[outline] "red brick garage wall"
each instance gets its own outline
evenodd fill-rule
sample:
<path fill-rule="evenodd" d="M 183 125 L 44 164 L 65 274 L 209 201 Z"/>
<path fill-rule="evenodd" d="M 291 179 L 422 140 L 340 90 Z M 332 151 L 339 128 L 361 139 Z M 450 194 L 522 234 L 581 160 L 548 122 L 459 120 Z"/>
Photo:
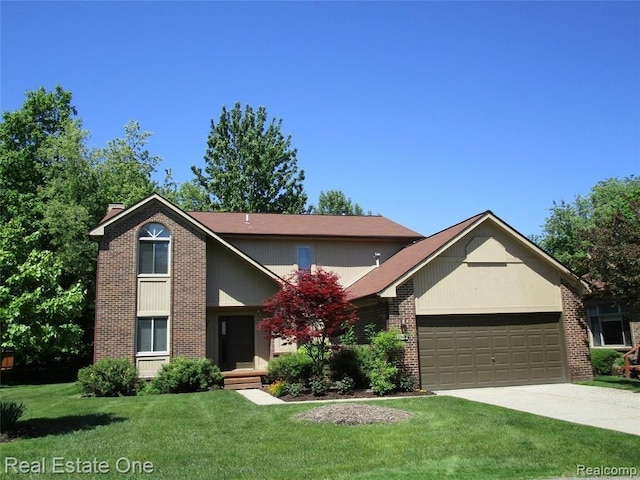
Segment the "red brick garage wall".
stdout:
<path fill-rule="evenodd" d="M 588 380 L 593 378 L 590 355 L 587 315 L 581 297 L 575 288 L 563 280 L 561 283 L 561 290 L 563 314 L 563 322 L 565 337 L 569 373 L 571 381 L 580 380 Z"/>

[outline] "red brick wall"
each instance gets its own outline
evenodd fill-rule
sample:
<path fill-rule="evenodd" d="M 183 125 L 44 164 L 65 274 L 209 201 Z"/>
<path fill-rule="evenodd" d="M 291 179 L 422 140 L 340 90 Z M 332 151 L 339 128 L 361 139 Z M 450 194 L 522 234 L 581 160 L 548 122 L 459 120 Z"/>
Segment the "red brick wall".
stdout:
<path fill-rule="evenodd" d="M 382 330 L 386 329 L 388 316 L 387 309 L 388 307 L 386 301 L 382 300 L 375 304 L 358 307 L 357 313 L 358 315 L 358 320 L 354 326 L 354 330 L 356 335 L 356 342 L 359 344 L 365 344 L 369 343 L 365 331 L 367 325 L 372 324 L 376 325 L 376 330 Z"/>
<path fill-rule="evenodd" d="M 409 338 L 405 341 L 401 368 L 403 373 L 414 376 L 417 381 L 420 377 L 417 330 L 414 289 L 413 288 L 413 279 L 411 279 L 396 288 L 396 297 L 389 300 L 389 309 L 388 328 L 394 327 L 401 331 L 403 322 L 404 321 L 406 328 L 404 329 Z"/>
<path fill-rule="evenodd" d="M 135 337 L 137 278 L 137 238 L 140 227 L 150 222 L 161 222 L 171 231 L 171 265 L 172 305 L 170 315 L 171 341 L 171 354 L 197 358 L 206 356 L 206 235 L 181 217 L 158 201 L 153 200 L 135 212 L 105 229 L 105 234 L 99 243 L 97 279 L 95 338 L 94 360 L 109 357 L 127 357 L 133 362 L 135 358 Z"/>
<path fill-rule="evenodd" d="M 581 297 L 574 287 L 564 281 L 561 281 L 561 290 L 563 313 L 563 319 L 566 347 L 567 360 L 569 371 L 571 381 L 592 379 L 593 375 L 590 360 L 590 353 L 587 316 Z"/>

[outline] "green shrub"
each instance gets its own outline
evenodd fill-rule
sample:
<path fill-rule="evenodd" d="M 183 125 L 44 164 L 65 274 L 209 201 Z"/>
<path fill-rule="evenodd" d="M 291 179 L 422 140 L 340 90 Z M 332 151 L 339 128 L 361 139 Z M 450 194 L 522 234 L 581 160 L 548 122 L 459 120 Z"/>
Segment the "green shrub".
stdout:
<path fill-rule="evenodd" d="M 19 419 L 24 414 L 25 407 L 23 403 L 18 403 L 14 401 L 8 401 L 2 400 L 0 403 L 0 432 L 6 432 L 13 429 Z"/>
<path fill-rule="evenodd" d="M 270 384 L 267 388 L 268 392 L 275 397 L 279 398 L 287 392 L 287 387 L 288 385 L 286 381 L 281 380 L 277 380 Z"/>
<path fill-rule="evenodd" d="M 189 359 L 182 357 L 175 357 L 170 363 L 162 365 L 161 369 L 157 376 L 152 380 L 152 388 L 156 389 L 161 393 L 182 393 L 202 391 L 207 390 L 222 383 L 223 377 L 219 367 L 213 364 L 210 359 Z"/>
<path fill-rule="evenodd" d="M 355 387 L 355 380 L 350 377 L 345 375 L 338 383 L 338 390 L 341 395 L 353 395 Z"/>
<path fill-rule="evenodd" d="M 311 391 L 314 396 L 325 396 L 328 389 L 328 386 L 324 378 L 320 376 L 313 376 L 309 382 Z"/>
<path fill-rule="evenodd" d="M 363 353 L 369 346 L 344 347 L 334 351 L 329 360 L 330 378 L 336 382 L 346 376 L 353 379 L 358 386 L 366 386 L 367 382 L 364 366 Z"/>
<path fill-rule="evenodd" d="M 306 382 L 311 376 L 313 368 L 313 362 L 310 356 L 302 351 L 285 353 L 271 360 L 268 365 L 268 377 L 271 381 L 280 380 L 284 380 L 289 383 L 293 383 Z"/>
<path fill-rule="evenodd" d="M 398 374 L 398 367 L 388 362 L 381 358 L 376 358 L 372 363 L 369 373 L 370 385 L 373 392 L 381 396 L 392 392 L 396 390 L 397 386 L 394 381 Z"/>
<path fill-rule="evenodd" d="M 415 391 L 417 384 L 416 378 L 412 375 L 409 374 L 405 375 L 401 375 L 398 380 L 398 386 L 401 391 L 410 392 Z"/>
<path fill-rule="evenodd" d="M 291 383 L 286 385 L 286 393 L 294 397 L 298 397 L 304 390 L 304 384 L 302 383 L 294 382 L 296 383 Z"/>
<path fill-rule="evenodd" d="M 95 363 L 94 365 L 83 368 L 78 371 L 78 385 L 82 394 L 100 397 L 111 397 L 132 395 L 136 394 L 140 384 L 136 367 L 125 358 L 116 359 L 106 358 Z"/>
<path fill-rule="evenodd" d="M 622 354 L 616 350 L 608 349 L 601 349 L 591 349 L 591 361 L 594 374 L 599 375 L 610 375 L 612 372 L 612 368 L 616 359 L 621 358 Z"/>
<path fill-rule="evenodd" d="M 393 328 L 387 331 L 380 331 L 371 336 L 371 347 L 376 358 L 381 358 L 388 362 L 396 362 L 400 357 L 403 351 L 404 343 L 400 338 L 400 333 L 397 329 Z"/>
<path fill-rule="evenodd" d="M 137 395 L 141 396 L 152 395 L 157 395 L 162 393 L 158 388 L 152 381 L 145 381 L 139 389 L 137 393 Z"/>

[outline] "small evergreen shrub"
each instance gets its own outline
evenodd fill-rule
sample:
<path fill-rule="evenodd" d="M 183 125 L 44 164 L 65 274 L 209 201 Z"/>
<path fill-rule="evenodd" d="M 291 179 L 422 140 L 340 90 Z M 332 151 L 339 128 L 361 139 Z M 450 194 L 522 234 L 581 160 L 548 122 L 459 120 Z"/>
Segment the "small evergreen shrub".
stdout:
<path fill-rule="evenodd" d="M 93 365 L 83 368 L 78 371 L 78 386 L 83 395 L 90 395 L 100 397 L 110 397 L 134 395 L 136 394 L 140 384 L 136 367 L 125 358 L 116 359 L 106 358 L 97 362 Z"/>
<path fill-rule="evenodd" d="M 326 395 L 328 388 L 327 384 L 324 378 L 319 376 L 313 376 L 309 382 L 311 391 L 314 396 L 322 396 Z"/>
<path fill-rule="evenodd" d="M 294 383 L 287 384 L 286 389 L 286 393 L 294 397 L 297 397 L 301 395 L 301 394 L 304 390 L 304 385 L 305 384 L 296 382 Z"/>
<path fill-rule="evenodd" d="M 401 391 L 410 392 L 415 391 L 417 383 L 416 378 L 412 375 L 401 375 L 398 380 L 398 386 Z"/>
<path fill-rule="evenodd" d="M 293 383 L 306 382 L 311 376 L 313 368 L 313 362 L 310 356 L 303 351 L 285 353 L 271 360 L 268 365 L 267 376 L 272 381 L 279 380 L 283 380 L 289 383 Z"/>
<path fill-rule="evenodd" d="M 277 380 L 269 385 L 267 389 L 270 394 L 278 398 L 287 393 L 287 389 L 288 385 L 286 381 L 281 380 Z"/>
<path fill-rule="evenodd" d="M 210 359 L 189 359 L 182 357 L 175 357 L 170 363 L 162 365 L 161 369 L 157 376 L 152 380 L 152 387 L 161 393 L 182 393 L 202 391 L 210 389 L 215 385 L 221 384 L 223 380 L 223 376 L 218 366 L 214 365 Z"/>
<path fill-rule="evenodd" d="M 342 380 L 338 382 L 338 392 L 342 395 L 353 395 L 355 387 L 355 380 L 350 377 L 345 375 Z"/>
<path fill-rule="evenodd" d="M 23 403 L 18 403 L 14 401 L 8 401 L 2 400 L 0 403 L 0 432 L 6 432 L 13 429 L 20 417 L 24 414 L 25 406 Z"/>
<path fill-rule="evenodd" d="M 599 375 L 610 375 L 615 361 L 623 356 L 620 352 L 610 349 L 599 349 L 591 349 L 591 361 L 594 374 Z"/>
<path fill-rule="evenodd" d="M 370 345 L 357 345 L 339 349 L 334 352 L 329 361 L 330 373 L 330 378 L 337 382 L 345 376 L 351 377 L 355 382 L 355 388 L 369 388 L 369 382 L 367 374 L 372 357 L 372 350 Z"/>

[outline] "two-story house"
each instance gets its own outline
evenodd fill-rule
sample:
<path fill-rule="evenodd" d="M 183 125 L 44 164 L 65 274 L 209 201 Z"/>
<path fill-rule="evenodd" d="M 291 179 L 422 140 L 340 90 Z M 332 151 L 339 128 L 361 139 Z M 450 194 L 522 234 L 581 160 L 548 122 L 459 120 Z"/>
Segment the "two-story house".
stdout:
<path fill-rule="evenodd" d="M 126 209 L 116 205 L 90 234 L 99 243 L 95 335 L 95 360 L 107 357 L 126 357 L 136 364 L 144 377 L 153 376 L 162 364 L 177 356 L 208 357 L 224 370 L 265 370 L 270 358 L 291 348 L 255 329 L 262 316 L 262 302 L 278 290 L 282 278 L 299 268 L 323 268 L 337 273 L 360 317 L 356 330 L 371 322 L 383 328 L 396 327 L 405 334 L 404 368 L 426 388 L 451 388 L 560 382 L 590 377 L 588 325 L 581 297 L 588 289 L 578 277 L 492 213 L 486 211 L 427 238 L 382 216 L 337 216 L 204 212 L 185 212 L 156 194 Z"/>

